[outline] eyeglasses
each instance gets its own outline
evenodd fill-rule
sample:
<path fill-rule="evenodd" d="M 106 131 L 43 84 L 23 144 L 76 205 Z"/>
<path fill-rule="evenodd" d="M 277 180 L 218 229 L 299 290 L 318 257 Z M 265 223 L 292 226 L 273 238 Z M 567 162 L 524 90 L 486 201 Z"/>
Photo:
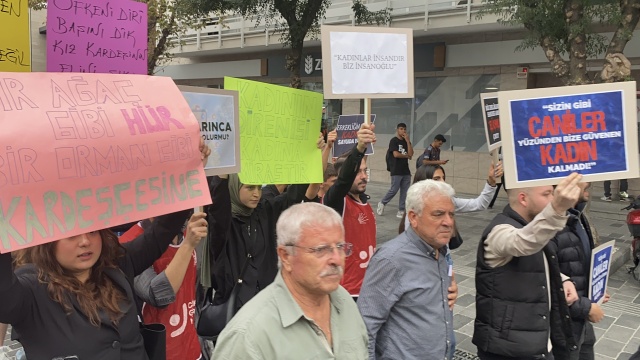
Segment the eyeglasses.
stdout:
<path fill-rule="evenodd" d="M 323 258 L 332 254 L 334 249 L 346 256 L 351 256 L 353 248 L 353 244 L 349 243 L 341 243 L 334 246 L 327 245 L 323 245 L 315 247 L 306 247 L 300 246 L 293 244 L 285 244 L 285 246 L 290 246 L 303 249 L 319 258 Z"/>

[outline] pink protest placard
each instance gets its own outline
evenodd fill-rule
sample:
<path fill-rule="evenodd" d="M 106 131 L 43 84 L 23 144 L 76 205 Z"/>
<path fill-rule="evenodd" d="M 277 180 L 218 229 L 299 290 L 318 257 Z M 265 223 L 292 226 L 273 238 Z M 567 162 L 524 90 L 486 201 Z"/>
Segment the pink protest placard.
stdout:
<path fill-rule="evenodd" d="M 211 203 L 210 195 L 198 147 L 200 136 L 198 122 L 178 89 L 170 78 L 134 75 L 41 73 L 0 73 L 0 213 L 0 252 L 4 253 L 87 232 Z"/>
<path fill-rule="evenodd" d="M 111 73 L 116 74 L 147 74 L 147 4 L 128 0 L 112 0 L 108 1 L 94 0 L 49 0 L 47 10 L 47 72 Z"/>

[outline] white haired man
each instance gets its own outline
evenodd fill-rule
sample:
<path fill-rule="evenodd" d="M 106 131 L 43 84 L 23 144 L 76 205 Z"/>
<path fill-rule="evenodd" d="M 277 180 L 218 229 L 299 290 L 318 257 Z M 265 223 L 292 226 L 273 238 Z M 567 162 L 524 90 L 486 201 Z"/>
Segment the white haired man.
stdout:
<path fill-rule="evenodd" d="M 411 226 L 403 233 L 379 247 L 372 258 L 366 273 L 358 302 L 358 306 L 367 328 L 369 340 L 368 350 L 370 359 L 449 359 L 453 321 L 451 310 L 458 292 L 449 293 L 452 271 L 446 260 L 446 246 L 453 234 L 454 218 L 453 188 L 446 183 L 432 180 L 425 180 L 413 184 L 408 190 L 406 202 L 407 215 Z"/>
<path fill-rule="evenodd" d="M 311 202 L 292 206 L 281 215 L 276 226 L 280 271 L 273 283 L 260 292 L 242 308 L 221 333 L 213 354 L 213 359 L 277 359 L 326 358 L 351 360 L 367 358 L 367 335 L 365 326 L 349 293 L 339 285 L 344 269 L 345 257 L 351 254 L 352 246 L 344 241 L 344 229 L 341 217 L 331 208 Z"/>

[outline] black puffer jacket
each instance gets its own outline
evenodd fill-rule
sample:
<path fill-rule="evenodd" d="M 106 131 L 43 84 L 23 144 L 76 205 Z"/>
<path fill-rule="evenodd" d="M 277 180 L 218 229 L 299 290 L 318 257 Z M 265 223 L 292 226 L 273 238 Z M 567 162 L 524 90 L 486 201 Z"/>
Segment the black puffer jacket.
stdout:
<path fill-rule="evenodd" d="M 591 308 L 591 302 L 588 297 L 589 276 L 590 268 L 590 253 L 585 254 L 584 247 L 578 235 L 577 228 L 581 223 L 585 230 L 589 238 L 589 250 L 594 247 L 593 237 L 591 233 L 589 223 L 582 213 L 585 204 L 579 204 L 576 208 L 569 211 L 570 216 L 564 229 L 556 234 L 556 235 L 549 244 L 553 251 L 557 253 L 560 269 L 563 274 L 570 277 L 575 284 L 578 295 L 580 299 L 570 306 L 570 312 L 572 319 L 572 325 L 574 336 L 578 338 L 582 331 L 584 324 L 588 319 L 588 315 Z"/>
<path fill-rule="evenodd" d="M 247 258 L 247 253 L 251 253 L 252 257 L 243 278 L 243 282 L 238 292 L 236 303 L 236 310 L 246 303 L 261 290 L 273 282 L 278 270 L 278 263 L 276 237 L 276 223 L 281 213 L 289 207 L 304 200 L 308 184 L 299 184 L 291 185 L 286 192 L 270 199 L 262 199 L 249 217 L 238 217 L 232 216 L 231 203 L 227 179 L 222 179 L 216 176 L 212 178 L 210 184 L 213 206 L 209 207 L 209 220 L 210 228 L 209 233 L 212 278 L 212 284 L 216 291 L 213 300 L 213 304 L 220 304 L 227 301 L 245 263 Z M 253 240 L 249 233 L 249 226 L 255 233 Z"/>

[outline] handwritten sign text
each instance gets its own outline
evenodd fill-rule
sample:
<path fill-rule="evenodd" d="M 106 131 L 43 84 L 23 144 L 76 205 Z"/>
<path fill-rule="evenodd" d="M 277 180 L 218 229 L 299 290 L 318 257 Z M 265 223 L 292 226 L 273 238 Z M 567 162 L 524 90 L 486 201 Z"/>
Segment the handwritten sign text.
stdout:
<path fill-rule="evenodd" d="M 104 2 L 97 0 L 53 0 L 48 2 L 47 17 L 47 71 L 52 72 L 111 73 L 120 74 L 147 74 L 147 7 L 145 3 L 128 0 L 120 0 Z"/>
<path fill-rule="evenodd" d="M 0 252 L 6 252 L 86 232 L 209 203 L 210 197 L 200 158 L 198 124 L 179 91 L 169 78 L 123 75 L 42 73 L 16 74 L 0 73 L 0 124 L 4 130 L 0 135 L 0 222 Z"/>
<path fill-rule="evenodd" d="M 0 71 L 17 72 L 27 72 L 31 71 L 31 55 L 30 34 L 29 21 L 28 0 L 0 0 Z"/>

